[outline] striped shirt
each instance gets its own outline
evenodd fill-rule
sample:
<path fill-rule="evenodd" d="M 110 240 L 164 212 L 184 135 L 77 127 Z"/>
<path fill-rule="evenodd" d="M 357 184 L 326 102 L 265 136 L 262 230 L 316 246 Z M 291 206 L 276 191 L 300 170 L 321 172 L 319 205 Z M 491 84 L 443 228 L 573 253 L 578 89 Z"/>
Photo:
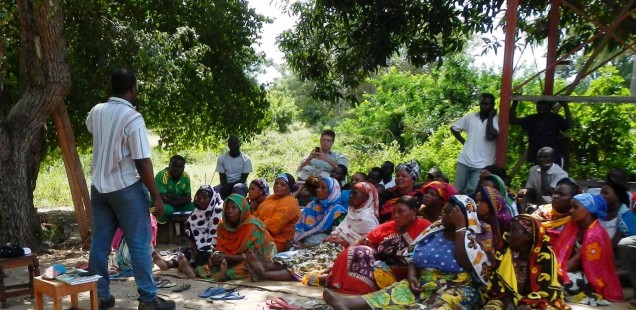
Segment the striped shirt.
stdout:
<path fill-rule="evenodd" d="M 135 183 L 140 179 L 134 161 L 136 159 L 150 158 L 151 151 L 147 136 L 147 130 L 142 115 L 136 111 L 131 103 L 121 98 L 111 97 L 108 102 L 98 104 L 92 108 L 86 120 L 87 129 L 93 135 L 93 155 L 91 167 L 91 178 L 92 184 L 101 193 L 110 193 L 127 187 Z"/>

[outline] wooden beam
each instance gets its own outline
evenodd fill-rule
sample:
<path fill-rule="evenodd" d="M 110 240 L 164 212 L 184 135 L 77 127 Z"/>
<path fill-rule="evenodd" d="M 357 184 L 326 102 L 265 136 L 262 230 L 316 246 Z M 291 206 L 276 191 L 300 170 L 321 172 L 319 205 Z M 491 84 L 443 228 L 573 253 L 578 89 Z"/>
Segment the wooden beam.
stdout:
<path fill-rule="evenodd" d="M 70 188 L 76 216 L 78 223 L 80 236 L 82 240 L 82 244 L 87 244 L 91 236 L 90 229 L 92 225 L 92 212 L 89 193 L 88 192 L 87 185 L 79 158 L 69 117 L 65 105 L 61 103 L 53 112 L 53 118 L 56 128 L 57 135 L 59 140 L 68 180 Z"/>
<path fill-rule="evenodd" d="M 578 103 L 636 103 L 636 96 L 561 96 L 531 95 L 512 95 L 511 99 L 515 101 L 530 101 L 534 102 L 541 101 L 557 102 Z"/>
<path fill-rule="evenodd" d="M 500 95 L 499 115 L 498 124 L 499 130 L 496 149 L 496 164 L 500 167 L 505 167 L 509 124 L 510 97 L 512 93 L 512 86 L 514 62 L 515 38 L 517 30 L 519 0 L 508 0 L 507 5 L 505 31 L 505 41 L 501 88 Z"/>

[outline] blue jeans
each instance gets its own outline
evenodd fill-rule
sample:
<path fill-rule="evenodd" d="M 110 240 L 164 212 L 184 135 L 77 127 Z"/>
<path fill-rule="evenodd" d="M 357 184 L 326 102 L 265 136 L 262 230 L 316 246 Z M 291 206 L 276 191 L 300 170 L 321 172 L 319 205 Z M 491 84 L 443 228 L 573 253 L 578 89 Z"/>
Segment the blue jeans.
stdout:
<path fill-rule="evenodd" d="M 153 265 L 151 245 L 150 215 L 149 211 L 150 201 L 147 188 L 140 181 L 130 186 L 111 193 L 99 193 L 95 187 L 91 186 L 91 199 L 93 219 L 92 239 L 89 257 L 89 272 L 102 276 L 97 283 L 98 296 L 102 299 L 108 299 L 111 295 L 109 286 L 108 259 L 111 252 L 111 244 L 115 231 L 119 226 L 123 229 L 124 237 L 127 242 L 132 262 L 134 278 L 138 288 L 139 301 L 150 302 L 156 298 L 157 288 L 152 272 Z"/>
<path fill-rule="evenodd" d="M 479 179 L 480 172 L 484 168 L 474 168 L 457 162 L 455 174 L 454 186 L 458 193 L 468 195 L 473 194 L 477 186 Z"/>

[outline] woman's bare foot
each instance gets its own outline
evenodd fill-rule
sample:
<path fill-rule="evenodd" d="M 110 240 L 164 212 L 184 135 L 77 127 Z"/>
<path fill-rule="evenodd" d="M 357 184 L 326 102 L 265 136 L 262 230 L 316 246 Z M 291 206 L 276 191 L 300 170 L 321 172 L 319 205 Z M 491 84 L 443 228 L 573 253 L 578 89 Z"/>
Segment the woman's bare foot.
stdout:
<path fill-rule="evenodd" d="M 365 300 L 361 296 L 357 296 L 353 298 L 349 298 L 341 296 L 326 288 L 323 292 L 323 298 L 327 304 L 336 310 L 342 310 L 365 309 L 370 309 L 368 305 Z"/>
<path fill-rule="evenodd" d="M 189 262 L 185 256 L 182 255 L 178 257 L 178 270 L 182 272 L 187 278 L 192 279 L 196 278 L 196 275 Z"/>
<path fill-rule="evenodd" d="M 219 266 L 219 270 L 213 277 L 216 282 L 224 282 L 228 280 L 227 272 L 228 268 L 228 265 L 226 260 L 224 258 Z"/>
<path fill-rule="evenodd" d="M 252 282 L 259 282 L 260 280 L 260 279 L 256 273 L 257 272 L 253 271 L 247 258 L 246 254 L 243 254 L 244 264 L 250 276 L 251 283 Z"/>
<path fill-rule="evenodd" d="M 252 251 L 248 251 L 245 255 L 245 263 L 247 268 L 250 273 L 250 277 L 252 282 L 259 282 L 261 279 L 261 275 L 265 272 L 264 267 L 258 256 L 253 253 Z"/>

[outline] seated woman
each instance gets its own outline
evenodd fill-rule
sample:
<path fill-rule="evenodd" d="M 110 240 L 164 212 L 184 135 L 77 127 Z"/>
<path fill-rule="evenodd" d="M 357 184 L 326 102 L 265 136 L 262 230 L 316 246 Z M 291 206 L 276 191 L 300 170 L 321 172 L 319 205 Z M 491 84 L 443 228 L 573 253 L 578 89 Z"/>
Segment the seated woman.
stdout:
<path fill-rule="evenodd" d="M 199 277 L 220 282 L 228 280 L 245 278 L 249 274 L 244 260 L 244 255 L 248 250 L 262 257 L 268 259 L 277 253 L 275 243 L 269 235 L 263 223 L 258 219 L 250 214 L 249 205 L 244 197 L 238 194 L 232 194 L 224 201 L 223 212 L 223 218 L 218 227 L 216 251 L 211 255 L 207 264 L 196 268 L 196 273 Z"/>
<path fill-rule="evenodd" d="M 259 206 L 270 194 L 269 186 L 265 179 L 259 178 L 252 180 L 248 188 L 248 199 L 250 206 L 250 211 L 253 215 L 257 211 Z"/>
<path fill-rule="evenodd" d="M 417 197 L 421 197 L 422 205 L 419 210 L 418 215 L 431 222 L 439 221 L 443 207 L 457 192 L 453 186 L 445 182 L 431 181 L 423 186 L 416 195 Z"/>
<path fill-rule="evenodd" d="M 493 240 L 493 245 L 495 250 L 500 250 L 503 246 L 503 240 L 502 236 L 509 224 L 512 218 L 509 210 L 506 206 L 501 194 L 493 187 L 486 186 L 481 188 L 475 195 L 475 200 L 478 206 L 477 211 L 480 221 L 484 222 L 489 224 L 492 230 Z"/>
<path fill-rule="evenodd" d="M 340 223 L 322 243 L 316 246 L 288 252 L 281 253 L 273 258 L 273 262 L 261 259 L 253 253 L 248 253 L 247 258 L 248 265 L 253 281 L 268 280 L 275 280 L 284 281 L 299 280 L 306 284 L 317 285 L 318 277 L 334 260 L 340 252 L 351 244 L 359 240 L 378 225 L 376 214 L 378 207 L 377 192 L 375 186 L 367 182 L 356 183 L 352 190 L 349 208 L 349 212 L 342 223 Z"/>
<path fill-rule="evenodd" d="M 113 277 L 125 277 L 132 276 L 133 263 L 126 240 L 124 237 L 123 229 L 117 228 L 113 237 L 111 244 L 112 247 L 115 252 L 113 256 L 110 257 L 109 262 L 109 274 Z M 151 241 L 150 244 L 151 248 L 153 248 L 152 253 L 153 262 L 155 262 L 160 268 L 164 266 L 166 262 L 153 250 L 157 243 L 156 239 L 158 228 L 158 222 L 154 215 L 150 214 Z"/>
<path fill-rule="evenodd" d="M 628 194 L 629 190 L 626 184 L 624 172 L 618 169 L 612 169 L 607 175 L 606 180 L 601 188 L 601 194 L 607 203 L 608 209 L 606 219 L 600 221 L 602 226 L 606 229 L 611 240 L 614 249 L 617 249 L 618 242 L 625 237 L 636 235 L 636 215 L 629 210 L 630 199 Z"/>
<path fill-rule="evenodd" d="M 531 215 L 533 217 L 539 220 L 550 238 L 549 244 L 553 247 L 566 224 L 570 222 L 571 199 L 576 195 L 581 193 L 580 187 L 572 180 L 568 178 L 564 178 L 558 182 L 552 197 L 551 204 L 540 205 Z"/>
<path fill-rule="evenodd" d="M 337 180 L 330 177 L 321 177 L 314 200 L 302 209 L 300 218 L 295 226 L 294 248 L 299 248 L 310 247 L 321 243 L 329 234 L 333 228 L 337 227 L 340 222 L 344 219 L 347 213 L 347 209 L 340 204 L 341 192 L 340 186 Z"/>
<path fill-rule="evenodd" d="M 508 188 L 500 177 L 494 174 L 490 174 L 482 178 L 480 181 L 479 187 L 489 186 L 497 189 L 502 196 L 508 209 L 509 209 L 511 215 L 515 216 L 519 214 L 519 211 L 516 203 L 513 194 L 509 192 Z"/>
<path fill-rule="evenodd" d="M 380 195 L 380 224 L 389 221 L 392 214 L 392 209 L 396 201 L 401 197 L 407 195 L 414 196 L 416 191 L 415 184 L 420 178 L 419 164 L 414 160 L 398 165 L 396 169 L 396 176 L 395 181 L 396 185 L 383 191 Z"/>
<path fill-rule="evenodd" d="M 263 200 L 254 215 L 264 223 L 270 235 L 276 243 L 277 252 L 282 252 L 288 250 L 292 245 L 295 232 L 294 226 L 300 217 L 300 208 L 297 201 L 291 194 L 291 189 L 294 185 L 295 181 L 291 175 L 283 172 L 276 177 L 273 189 L 274 193 Z"/>
<path fill-rule="evenodd" d="M 380 289 L 375 277 L 374 270 L 382 265 L 386 265 L 391 269 L 386 271 L 392 273 L 389 277 L 399 281 L 406 278 L 408 262 L 397 252 L 407 248 L 416 237 L 430 225 L 429 221 L 416 216 L 420 204 L 415 197 L 403 196 L 394 204 L 392 220 L 377 227 L 368 233 L 365 238 L 341 252 L 334 262 L 333 267 L 327 277 L 325 287 L 333 288 L 340 292 L 352 294 L 366 294 Z"/>
<path fill-rule="evenodd" d="M 604 299 L 612 301 L 623 301 L 622 288 L 615 271 L 611 241 L 607 233 L 597 220 L 605 218 L 607 207 L 605 201 L 601 196 L 586 193 L 574 196 L 571 202 L 571 213 L 572 220 L 565 227 L 561 233 L 554 249 L 558 262 L 558 270 L 567 294 L 573 296 L 570 300 L 576 302 L 604 304 Z"/>
<path fill-rule="evenodd" d="M 495 256 L 494 268 L 485 294 L 487 302 L 484 310 L 515 309 L 523 308 L 528 309 L 568 309 L 563 296 L 562 287 L 558 280 L 558 275 L 556 267 L 556 257 L 548 245 L 549 238 L 538 220 L 526 214 L 515 216 L 509 226 L 508 231 L 504 236 L 505 245 Z"/>
<path fill-rule="evenodd" d="M 353 298 L 342 297 L 326 288 L 323 294 L 324 301 L 335 309 L 411 309 L 415 308 L 434 309 L 455 309 L 463 307 L 467 309 L 475 309 L 479 298 L 479 292 L 474 285 L 474 281 L 485 283 L 492 256 L 491 235 L 487 224 L 479 222 L 476 212 L 477 205 L 469 196 L 460 195 L 455 197 L 444 207 L 441 220 L 434 223 L 414 241 L 414 250 L 410 255 L 408 278 L 376 292 Z"/>

